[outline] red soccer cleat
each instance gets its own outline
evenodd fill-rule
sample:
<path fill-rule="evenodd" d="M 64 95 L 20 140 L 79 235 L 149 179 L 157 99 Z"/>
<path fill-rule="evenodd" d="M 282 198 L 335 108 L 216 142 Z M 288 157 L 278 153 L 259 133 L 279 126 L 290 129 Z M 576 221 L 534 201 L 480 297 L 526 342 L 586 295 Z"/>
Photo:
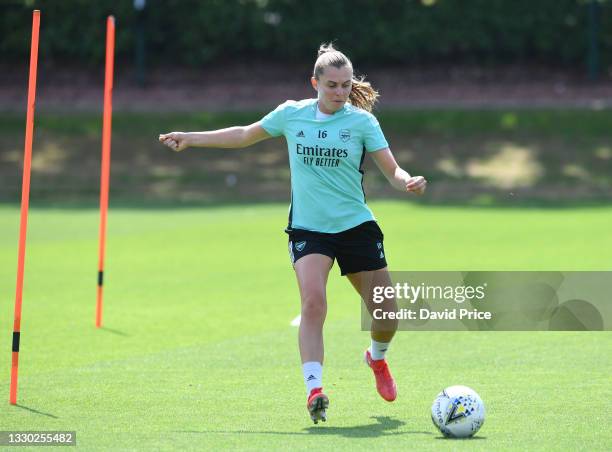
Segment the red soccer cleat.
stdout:
<path fill-rule="evenodd" d="M 317 424 L 319 420 L 326 421 L 326 410 L 329 405 L 329 400 L 327 396 L 322 392 L 322 388 L 315 388 L 312 389 L 307 401 L 307 408 L 313 422 Z"/>
<path fill-rule="evenodd" d="M 397 390 L 395 382 L 389 370 L 387 363 L 385 359 L 377 360 L 372 360 L 371 355 L 369 350 L 366 350 L 365 355 L 365 362 L 373 371 L 375 377 L 377 390 L 381 397 L 387 401 L 391 402 L 395 400 L 397 396 Z"/>

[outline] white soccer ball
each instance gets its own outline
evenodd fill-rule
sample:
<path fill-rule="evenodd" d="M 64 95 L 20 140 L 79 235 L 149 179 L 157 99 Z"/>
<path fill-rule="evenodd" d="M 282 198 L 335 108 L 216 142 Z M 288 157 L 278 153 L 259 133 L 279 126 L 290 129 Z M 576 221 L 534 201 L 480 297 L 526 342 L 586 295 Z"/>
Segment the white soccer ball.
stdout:
<path fill-rule="evenodd" d="M 457 385 L 449 387 L 440 392 L 435 399 L 432 406 L 431 415 L 433 423 L 445 437 L 460 438 L 464 438 L 472 436 L 478 431 L 483 424 L 485 419 L 485 407 L 479 395 L 469 387 Z"/>

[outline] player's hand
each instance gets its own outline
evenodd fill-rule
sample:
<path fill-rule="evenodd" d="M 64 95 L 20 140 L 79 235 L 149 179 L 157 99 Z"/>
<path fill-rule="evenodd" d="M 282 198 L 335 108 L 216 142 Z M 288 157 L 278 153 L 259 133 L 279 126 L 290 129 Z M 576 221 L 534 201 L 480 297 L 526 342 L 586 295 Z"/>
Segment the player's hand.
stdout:
<path fill-rule="evenodd" d="M 408 179 L 406 183 L 406 189 L 408 192 L 412 192 L 416 194 L 416 195 L 420 195 L 424 194 L 426 187 L 427 183 L 426 179 L 422 176 L 415 176 Z"/>
<path fill-rule="evenodd" d="M 186 133 L 180 132 L 173 132 L 165 134 L 159 134 L 159 141 L 173 150 L 179 152 L 183 150 L 189 146 L 186 139 Z"/>

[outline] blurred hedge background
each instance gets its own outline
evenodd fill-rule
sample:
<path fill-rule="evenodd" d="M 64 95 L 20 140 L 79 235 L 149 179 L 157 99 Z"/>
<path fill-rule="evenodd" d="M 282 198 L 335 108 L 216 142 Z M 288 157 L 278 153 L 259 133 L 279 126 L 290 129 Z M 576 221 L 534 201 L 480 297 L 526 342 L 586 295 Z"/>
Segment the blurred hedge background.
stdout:
<path fill-rule="evenodd" d="M 1 0 L 0 5 L 0 53 L 5 62 L 28 59 L 31 9 L 43 9 L 41 52 L 55 63 L 77 60 L 88 65 L 99 65 L 103 60 L 104 27 L 99 26 L 108 14 L 115 14 L 119 25 L 117 32 L 117 58 L 131 62 L 139 45 L 146 49 L 147 65 L 178 65 L 195 67 L 226 59 L 244 58 L 294 62 L 311 58 L 320 41 L 331 34 L 341 42 L 352 43 L 351 57 L 363 63 L 473 63 L 486 64 L 509 63 L 536 63 L 558 68 L 587 70 L 589 45 L 598 47 L 595 64 L 607 72 L 612 62 L 612 2 L 605 0 L 420 0 L 315 0 L 147 0 L 143 9 L 136 9 L 134 0 Z M 589 17 L 594 18 L 595 29 L 591 32 Z"/>

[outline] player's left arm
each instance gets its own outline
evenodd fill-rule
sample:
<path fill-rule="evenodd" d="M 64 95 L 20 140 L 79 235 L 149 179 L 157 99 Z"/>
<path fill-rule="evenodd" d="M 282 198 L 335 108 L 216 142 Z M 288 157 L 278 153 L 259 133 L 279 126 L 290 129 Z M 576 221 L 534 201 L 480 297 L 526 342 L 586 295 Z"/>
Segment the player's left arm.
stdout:
<path fill-rule="evenodd" d="M 393 187 L 401 191 L 413 192 L 418 195 L 422 195 L 425 191 L 427 183 L 426 179 L 422 176 L 412 176 L 398 165 L 390 149 L 388 147 L 370 153 L 377 166 Z"/>

